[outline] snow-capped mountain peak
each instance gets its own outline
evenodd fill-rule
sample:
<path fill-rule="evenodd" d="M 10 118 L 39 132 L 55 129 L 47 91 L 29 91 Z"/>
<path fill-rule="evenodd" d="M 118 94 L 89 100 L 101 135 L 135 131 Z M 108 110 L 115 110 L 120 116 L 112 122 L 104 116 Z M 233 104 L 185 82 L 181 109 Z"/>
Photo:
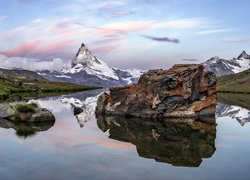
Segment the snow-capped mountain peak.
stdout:
<path fill-rule="evenodd" d="M 49 72 L 40 72 L 43 76 L 50 80 L 61 81 L 72 82 L 87 85 L 101 86 L 105 87 L 110 86 L 116 86 L 127 85 L 131 83 L 136 82 L 139 78 L 139 77 L 143 72 L 139 70 L 123 70 L 109 67 L 106 63 L 94 56 L 83 42 L 76 55 L 72 60 L 72 66 L 68 68 L 64 68 L 59 72 L 47 73 Z"/>
<path fill-rule="evenodd" d="M 73 67 L 78 64 L 83 64 L 81 65 L 88 66 L 97 64 L 101 64 L 101 63 L 96 57 L 92 55 L 92 53 L 83 42 L 81 45 L 81 46 L 78 51 L 75 57 L 73 58 L 72 63 L 72 67 Z"/>
<path fill-rule="evenodd" d="M 243 51 L 237 58 L 238 60 L 243 59 L 249 59 L 250 61 L 250 55 L 247 54 L 246 51 Z"/>
<path fill-rule="evenodd" d="M 72 74 L 78 73 L 82 71 L 86 72 L 89 75 L 93 75 L 98 77 L 101 79 L 106 80 L 110 78 L 112 79 L 119 80 L 119 79 L 114 72 L 112 68 L 108 67 L 108 65 L 104 62 L 95 57 L 92 53 L 87 47 L 84 43 L 82 43 L 75 57 L 73 58 L 72 63 L 72 67 L 70 68 L 63 68 L 61 72 L 67 74 L 69 73 Z"/>

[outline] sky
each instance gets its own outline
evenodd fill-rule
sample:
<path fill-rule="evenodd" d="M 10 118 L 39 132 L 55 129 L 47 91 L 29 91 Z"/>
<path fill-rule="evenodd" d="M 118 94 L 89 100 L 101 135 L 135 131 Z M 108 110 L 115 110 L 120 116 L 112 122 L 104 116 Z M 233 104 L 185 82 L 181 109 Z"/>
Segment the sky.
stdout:
<path fill-rule="evenodd" d="M 0 0 L 0 53 L 8 57 L 6 58 L 0 58 L 0 66 L 16 66 L 21 64 L 24 68 L 29 67 L 29 69 L 40 67 L 57 69 L 63 66 L 68 66 L 80 47 L 81 43 L 86 44 L 89 49 L 100 59 L 104 61 L 112 67 L 116 67 L 125 69 L 130 68 L 150 69 L 161 68 L 168 68 L 178 63 L 198 63 L 203 62 L 213 56 L 218 56 L 226 59 L 230 59 L 237 56 L 244 50 L 250 53 L 250 25 L 249 21 L 250 17 L 249 13 L 250 1 L 246 0 L 231 1 L 227 0 L 7 0 L 9 1 Z M 41 64 L 33 62 L 38 60 L 42 61 Z"/>

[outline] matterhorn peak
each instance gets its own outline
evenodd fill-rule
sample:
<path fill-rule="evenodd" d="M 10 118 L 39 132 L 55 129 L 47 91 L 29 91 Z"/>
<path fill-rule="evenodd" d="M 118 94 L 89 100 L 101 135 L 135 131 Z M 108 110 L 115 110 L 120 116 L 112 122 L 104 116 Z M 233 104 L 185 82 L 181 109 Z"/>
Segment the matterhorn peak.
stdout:
<path fill-rule="evenodd" d="M 243 51 L 237 58 L 238 60 L 243 58 L 244 59 L 250 59 L 250 55 L 247 54 L 246 51 Z"/>
<path fill-rule="evenodd" d="M 80 64 L 84 66 L 91 66 L 95 64 L 101 64 L 99 60 L 94 56 L 93 57 L 92 53 L 83 42 L 81 45 L 81 46 L 78 51 L 75 57 L 73 58 L 72 63 L 72 67 L 73 67 L 78 64 Z"/>

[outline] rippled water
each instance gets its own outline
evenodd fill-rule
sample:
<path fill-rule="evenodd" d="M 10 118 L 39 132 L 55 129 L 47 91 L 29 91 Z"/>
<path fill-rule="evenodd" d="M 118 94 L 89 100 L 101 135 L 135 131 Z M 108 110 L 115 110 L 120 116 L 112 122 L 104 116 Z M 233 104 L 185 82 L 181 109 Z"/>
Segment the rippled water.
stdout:
<path fill-rule="evenodd" d="M 22 124 L 14 124 L 0 119 L 0 179 L 250 179 L 249 172 L 250 158 L 249 154 L 250 146 L 250 114 L 248 102 L 242 103 L 250 96 L 237 98 L 234 94 L 235 101 L 226 101 L 233 98 L 224 97 L 220 98 L 221 103 L 217 106 L 217 112 L 216 119 L 209 119 L 206 124 L 200 120 L 195 122 L 191 119 L 181 120 L 173 120 L 160 122 L 146 121 L 139 119 L 129 119 L 113 117 L 95 117 L 94 112 L 96 97 L 102 91 L 98 90 L 63 96 L 46 98 L 35 100 L 42 106 L 52 111 L 56 118 L 55 124 L 51 123 L 30 125 Z M 74 115 L 74 110 L 79 106 L 85 111 Z"/>

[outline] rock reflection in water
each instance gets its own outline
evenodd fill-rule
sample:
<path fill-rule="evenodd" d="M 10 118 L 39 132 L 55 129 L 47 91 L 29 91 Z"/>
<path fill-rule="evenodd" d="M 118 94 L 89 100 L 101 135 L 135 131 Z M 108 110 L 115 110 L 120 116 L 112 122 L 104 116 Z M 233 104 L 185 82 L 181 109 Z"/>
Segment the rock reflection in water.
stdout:
<path fill-rule="evenodd" d="M 215 147 L 216 129 L 215 119 L 211 119 L 206 123 L 198 120 L 190 119 L 168 119 L 158 122 L 150 120 L 134 118 L 130 118 L 111 116 L 97 116 L 97 126 L 104 132 L 109 131 L 109 138 L 125 142 L 130 142 L 136 146 L 139 156 L 146 158 L 154 159 L 159 162 L 168 163 L 177 166 L 198 167 L 201 163 L 203 158 L 210 158 L 214 153 L 216 149 Z"/>
<path fill-rule="evenodd" d="M 31 137 L 35 136 L 38 132 L 50 130 L 49 129 L 54 126 L 55 122 L 56 121 L 41 122 L 31 123 L 19 122 L 15 122 L 3 119 L 0 119 L 0 127 L 2 128 L 9 129 L 13 129 L 16 131 L 16 135 L 19 137 L 24 138 Z"/>

